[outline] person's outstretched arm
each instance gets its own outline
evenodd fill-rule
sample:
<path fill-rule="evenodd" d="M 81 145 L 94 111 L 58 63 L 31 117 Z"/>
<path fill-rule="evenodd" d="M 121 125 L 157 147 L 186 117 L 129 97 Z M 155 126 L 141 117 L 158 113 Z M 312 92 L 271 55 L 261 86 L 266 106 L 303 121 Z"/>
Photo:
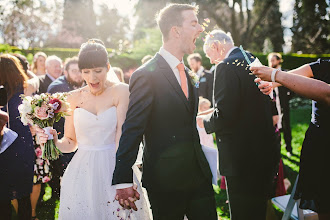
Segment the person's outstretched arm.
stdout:
<path fill-rule="evenodd" d="M 290 71 L 291 72 L 278 71 L 275 76 L 275 81 L 286 87 L 294 92 L 307 98 L 313 99 L 313 100 L 325 103 L 330 106 L 330 85 L 322 81 L 310 78 L 308 77 L 313 77 L 313 73 L 311 68 L 309 65 L 305 65 L 297 69 Z M 260 80 L 271 81 L 271 75 L 273 68 L 264 66 L 262 67 L 252 67 L 250 68 L 254 75 L 255 75 L 260 79 L 256 79 L 256 82 L 260 82 Z"/>

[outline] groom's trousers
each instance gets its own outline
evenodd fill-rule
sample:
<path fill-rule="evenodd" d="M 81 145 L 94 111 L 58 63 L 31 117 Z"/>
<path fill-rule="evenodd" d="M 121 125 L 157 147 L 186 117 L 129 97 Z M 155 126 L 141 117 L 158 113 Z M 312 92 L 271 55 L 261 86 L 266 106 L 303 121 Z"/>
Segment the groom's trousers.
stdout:
<path fill-rule="evenodd" d="M 150 202 L 154 220 L 183 220 L 185 214 L 189 220 L 217 220 L 217 217 L 214 194 L 213 188 L 211 182 L 207 182 L 205 181 L 197 188 L 193 190 L 183 192 L 179 191 L 175 192 L 158 192 L 148 191 L 148 194 Z"/>
<path fill-rule="evenodd" d="M 228 197 L 230 206 L 231 220 L 265 220 L 266 218 L 267 200 L 269 200 L 273 191 L 272 189 L 274 176 L 270 173 L 269 175 L 265 175 L 231 176 L 226 176 L 227 192 Z"/>

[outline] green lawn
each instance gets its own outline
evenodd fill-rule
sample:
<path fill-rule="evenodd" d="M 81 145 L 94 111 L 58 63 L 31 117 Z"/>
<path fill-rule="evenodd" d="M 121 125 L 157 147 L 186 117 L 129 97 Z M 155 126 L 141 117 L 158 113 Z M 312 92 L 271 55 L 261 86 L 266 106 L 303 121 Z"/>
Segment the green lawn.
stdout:
<path fill-rule="evenodd" d="M 286 155 L 286 150 L 283 144 L 281 152 L 285 168 L 286 176 L 290 181 L 293 185 L 299 170 L 299 159 L 301 148 L 305 133 L 308 127 L 310 120 L 310 116 L 311 112 L 310 108 L 303 108 L 291 110 L 291 118 L 292 134 L 293 138 L 292 143 L 293 150 L 293 154 L 289 159 Z M 43 198 L 44 202 L 38 207 L 38 218 L 41 220 L 48 220 L 57 219 L 59 205 L 59 201 L 51 197 L 51 188 L 47 186 Z M 217 211 L 222 220 L 229 219 L 229 212 L 228 205 L 226 202 L 227 198 L 225 190 L 221 190 L 219 186 L 214 187 L 215 195 L 217 206 Z M 277 210 L 276 213 L 280 220 L 282 213 Z M 285 142 L 282 138 L 282 144 Z M 291 186 L 288 191 L 291 192 Z"/>

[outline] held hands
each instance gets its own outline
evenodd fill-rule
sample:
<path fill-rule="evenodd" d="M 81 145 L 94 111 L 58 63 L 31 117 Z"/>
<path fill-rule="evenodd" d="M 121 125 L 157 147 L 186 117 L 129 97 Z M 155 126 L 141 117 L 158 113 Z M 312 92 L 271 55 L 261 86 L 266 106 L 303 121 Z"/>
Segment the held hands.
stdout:
<path fill-rule="evenodd" d="M 47 142 L 48 138 L 48 136 L 43 129 L 37 126 L 34 128 L 36 129 L 36 133 L 38 137 L 40 145 L 42 145 L 42 146 Z M 57 131 L 55 129 L 51 129 L 50 132 L 50 134 L 52 134 L 54 138 L 54 142 L 56 146 L 57 144 L 58 138 Z"/>
<path fill-rule="evenodd" d="M 135 201 L 140 199 L 140 195 L 137 191 L 137 185 L 134 185 L 134 186 L 122 189 L 117 189 L 116 192 L 116 196 L 115 198 L 124 209 L 131 209 L 131 208 L 136 211 L 137 211 L 137 208 L 135 204 Z"/>

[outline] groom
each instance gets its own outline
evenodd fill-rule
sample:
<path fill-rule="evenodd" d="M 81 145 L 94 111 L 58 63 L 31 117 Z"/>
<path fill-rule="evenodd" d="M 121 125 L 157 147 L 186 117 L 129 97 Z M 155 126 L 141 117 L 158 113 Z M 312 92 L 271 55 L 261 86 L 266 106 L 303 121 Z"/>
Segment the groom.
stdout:
<path fill-rule="evenodd" d="M 200 127 L 205 126 L 207 133 L 216 133 L 218 147 L 220 158 L 220 172 L 226 179 L 231 215 L 231 220 L 242 220 L 249 219 L 262 220 L 266 219 L 266 209 L 267 201 L 272 191 L 272 182 L 274 178 L 276 166 L 279 162 L 280 150 L 277 146 L 275 136 L 275 129 L 272 122 L 272 116 L 269 96 L 262 95 L 254 82 L 255 77 L 249 74 L 249 67 L 241 50 L 234 46 L 234 42 L 230 35 L 220 30 L 213 30 L 206 38 L 204 46 L 204 50 L 211 63 L 217 64 L 215 72 L 214 89 L 213 99 L 215 111 L 205 116 L 198 117 L 197 120 Z M 250 53 L 246 52 L 248 58 L 251 62 L 255 59 Z"/>
<path fill-rule="evenodd" d="M 186 4 L 170 4 L 161 10 L 158 15 L 157 21 L 163 36 L 163 45 L 159 52 L 148 62 L 135 71 L 130 80 L 130 98 L 127 116 L 122 128 L 122 134 L 116 156 L 116 165 L 113 177 L 113 183 L 117 189 L 117 198 L 122 205 L 127 208 L 136 208 L 132 198 L 137 194 L 132 187 L 132 166 L 136 160 L 140 142 L 145 134 L 145 144 L 143 162 L 143 173 L 142 180 L 143 186 L 147 189 L 154 220 L 182 220 L 185 214 L 190 220 L 196 219 L 213 220 L 217 219 L 215 204 L 214 193 L 211 182 L 212 175 L 207 161 L 201 147 L 196 126 L 196 118 L 198 102 L 197 92 L 188 73 L 188 69 L 183 66 L 183 55 L 194 52 L 196 40 L 203 30 L 197 19 L 198 7 Z"/>

